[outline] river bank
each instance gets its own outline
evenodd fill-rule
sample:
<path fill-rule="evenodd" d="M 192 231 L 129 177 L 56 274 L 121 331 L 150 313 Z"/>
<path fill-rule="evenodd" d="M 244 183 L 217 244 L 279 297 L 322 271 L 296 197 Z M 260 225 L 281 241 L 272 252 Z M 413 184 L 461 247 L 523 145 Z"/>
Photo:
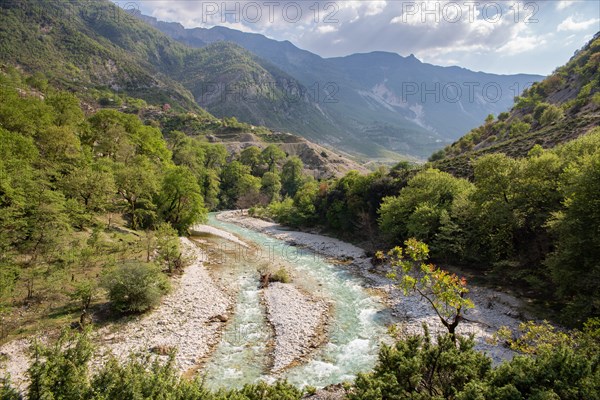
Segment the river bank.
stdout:
<path fill-rule="evenodd" d="M 424 323 L 432 334 L 447 332 L 429 305 L 417 295 L 404 296 L 385 275 L 385 268 L 375 270 L 364 250 L 352 244 L 323 235 L 290 230 L 275 223 L 251 217 L 241 211 L 229 211 L 218 214 L 217 219 L 239 225 L 268 235 L 283 241 L 294 247 L 303 247 L 337 261 L 341 268 L 349 269 L 364 278 L 368 287 L 384 294 L 387 305 L 392 309 L 392 314 L 396 320 L 395 324 L 400 332 L 405 335 L 423 333 Z M 465 321 L 460 324 L 457 333 L 465 335 L 472 334 L 476 341 L 476 348 L 487 354 L 497 363 L 513 357 L 514 353 L 509 349 L 490 343 L 490 339 L 500 327 L 506 326 L 515 331 L 522 320 L 532 318 L 522 314 L 522 302 L 513 296 L 486 288 L 469 285 L 469 295 L 476 307 L 465 314 L 469 321 Z"/>
<path fill-rule="evenodd" d="M 263 373 L 286 378 L 300 385 L 309 384 L 329 374 L 327 380 L 337 382 L 353 378 L 347 371 L 361 371 L 376 360 L 377 346 L 382 336 L 374 333 L 376 314 L 391 316 L 383 326 L 394 323 L 402 334 L 422 333 L 422 323 L 427 325 L 432 333 L 445 331 L 431 308 L 419 296 L 403 296 L 385 276 L 385 270 L 375 270 L 362 248 L 327 236 L 285 229 L 277 224 L 249 217 L 240 212 L 233 211 L 217 214 L 216 220 L 230 223 L 225 229 L 237 231 L 240 236 L 212 226 L 194 227 L 195 233 L 217 236 L 245 249 L 260 248 L 256 243 L 242 241 L 247 236 L 263 242 L 268 260 L 287 260 L 291 266 L 305 248 L 323 257 L 317 264 L 308 256 L 296 267 L 306 287 L 276 283 L 261 291 L 268 321 L 273 329 L 273 344 L 262 350 L 271 360 Z M 213 355 L 233 317 L 237 311 L 235 293 L 207 265 L 209 255 L 192 240 L 181 238 L 184 252 L 192 261 L 181 276 L 173 278 L 174 291 L 163 299 L 160 306 L 148 314 L 125 322 L 108 325 L 93 334 L 100 352 L 93 365 L 100 366 L 110 352 L 122 360 L 134 351 L 161 353 L 177 347 L 176 365 L 182 374 L 195 374 L 208 358 Z M 520 301 L 511 296 L 485 288 L 470 286 L 470 296 L 477 307 L 467 314 L 468 322 L 461 323 L 458 333 L 475 335 L 477 347 L 497 362 L 513 357 L 512 351 L 486 342 L 501 325 L 515 330 L 520 321 Z M 19 389 L 24 390 L 26 383 L 25 375 L 30 359 L 27 353 L 31 340 L 23 339 L 5 344 L 0 351 L 8 359 L 0 374 L 9 373 Z M 338 301 L 337 316 L 343 314 L 350 322 L 340 325 L 335 321 L 328 327 L 329 305 L 323 299 L 322 290 L 340 287 L 342 281 L 349 285 L 346 297 Z M 377 301 L 363 295 L 356 297 L 365 288 L 383 298 L 386 305 L 376 306 Z M 231 224 L 281 240 L 277 246 L 254 234 L 238 229 Z M 352 282 L 338 280 L 336 272 L 347 271 L 360 278 Z M 258 287 L 252 281 L 247 294 L 258 293 Z M 237 332 L 234 325 L 233 334 L 245 336 L 245 331 Z M 259 366 L 255 372 L 259 378 L 263 369 Z M 355 363 L 361 356 L 362 369 Z M 318 263 L 320 270 L 311 271 Z M 338 368 L 339 363 L 345 363 L 344 368 Z M 354 330 L 349 338 L 348 330 Z"/>

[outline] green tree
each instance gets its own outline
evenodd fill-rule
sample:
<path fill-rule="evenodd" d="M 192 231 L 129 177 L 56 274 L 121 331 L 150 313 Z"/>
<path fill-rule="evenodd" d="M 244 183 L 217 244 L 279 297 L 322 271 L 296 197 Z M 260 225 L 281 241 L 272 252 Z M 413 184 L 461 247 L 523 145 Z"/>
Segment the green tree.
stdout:
<path fill-rule="evenodd" d="M 300 189 L 299 189 L 294 197 L 294 206 L 296 211 L 293 217 L 297 225 L 312 224 L 316 216 L 316 209 L 315 204 L 318 193 L 318 185 L 313 179 L 304 183 Z"/>
<path fill-rule="evenodd" d="M 452 339 L 456 340 L 455 332 L 458 325 L 464 318 L 464 310 L 475 307 L 473 302 L 466 297 L 468 291 L 465 280 L 425 262 L 429 254 L 429 250 L 427 245 L 414 239 L 409 239 L 405 243 L 405 248 L 396 247 L 389 252 L 394 271 L 388 276 L 395 280 L 406 295 L 410 293 L 417 293 L 430 304 L 441 322 L 447 329 Z"/>
<path fill-rule="evenodd" d="M 242 164 L 238 161 L 232 161 L 223 168 L 221 175 L 221 203 L 224 208 L 231 209 L 235 207 L 239 198 L 243 193 L 242 184 L 251 186 L 256 182 L 248 177 L 252 177 L 250 173 L 250 167 Z M 260 179 L 257 184 L 260 188 Z"/>
<path fill-rule="evenodd" d="M 397 340 L 393 346 L 384 345 L 380 351 L 378 362 L 373 372 L 359 374 L 353 387 L 349 391 L 348 399 L 353 400 L 414 399 L 458 399 L 460 394 L 467 389 L 469 384 L 480 383 L 488 378 L 491 371 L 491 359 L 474 349 L 473 339 L 458 338 L 458 346 L 450 335 L 440 336 L 434 342 L 426 329 L 424 336 L 411 336 L 402 340 Z"/>
<path fill-rule="evenodd" d="M 126 203 L 125 212 L 129 219 L 133 229 L 137 229 L 147 220 L 154 220 L 155 216 L 155 208 L 152 199 L 158 191 L 159 185 L 159 179 L 154 167 L 147 158 L 139 156 L 126 165 L 122 164 L 116 164 L 115 180 L 118 193 Z"/>
<path fill-rule="evenodd" d="M 81 107 L 79 99 L 74 95 L 70 93 L 61 91 L 52 93 L 46 98 L 46 103 L 50 105 L 53 108 L 54 124 L 58 126 L 72 126 L 74 127 L 79 125 L 84 122 L 85 117 Z"/>
<path fill-rule="evenodd" d="M 254 146 L 250 146 L 241 151 L 239 158 L 239 161 L 243 164 L 250 167 L 251 173 L 255 176 L 260 176 L 262 172 L 262 162 L 261 151 L 258 147 Z"/>
<path fill-rule="evenodd" d="M 275 145 L 271 144 L 264 149 L 261 153 L 261 158 L 264 163 L 267 164 L 267 170 L 271 172 L 277 172 L 278 163 L 286 157 L 285 152 Z"/>
<path fill-rule="evenodd" d="M 168 271 L 172 274 L 176 270 L 182 268 L 182 254 L 180 246 L 180 241 L 176 230 L 168 223 L 160 223 L 156 229 L 156 248 L 159 261 L 167 266 Z"/>
<path fill-rule="evenodd" d="M 555 213 L 550 223 L 551 230 L 557 235 L 556 250 L 548 257 L 547 264 L 550 269 L 553 281 L 558 289 L 561 297 L 566 301 L 568 317 L 573 322 L 581 322 L 586 315 L 597 315 L 600 311 L 600 300 L 597 295 L 597 289 L 600 284 L 600 236 L 597 231 L 600 224 L 600 166 L 600 151 L 592 155 L 584 157 L 579 165 L 573 164 L 566 169 L 560 180 L 560 189 L 564 196 L 564 211 Z"/>
<path fill-rule="evenodd" d="M 91 165 L 84 165 L 79 168 L 66 177 L 62 185 L 67 195 L 82 202 L 87 211 L 102 211 L 106 210 L 112 199 L 117 192 L 113 173 L 105 166 L 99 163 Z"/>
<path fill-rule="evenodd" d="M 379 222 L 382 232 L 389 234 L 394 240 L 403 240 L 409 237 L 415 237 L 420 240 L 433 241 L 441 226 L 442 218 L 450 212 L 455 201 L 466 198 L 473 190 L 473 186 L 466 180 L 456 178 L 449 174 L 435 169 L 427 169 L 415 175 L 409 182 L 407 186 L 401 190 L 399 196 L 384 198 L 379 211 L 380 216 Z"/>
<path fill-rule="evenodd" d="M 293 156 L 288 159 L 283 166 L 281 174 L 281 184 L 282 182 L 283 195 L 286 196 L 294 197 L 299 189 L 302 185 L 304 181 L 303 170 L 304 166 L 300 158 L 296 156 Z"/>
<path fill-rule="evenodd" d="M 261 187 L 260 191 L 266 196 L 268 203 L 275 201 L 279 201 L 281 198 L 280 194 L 282 186 L 279 176 L 275 173 L 271 172 L 267 172 L 262 176 L 261 183 Z"/>
<path fill-rule="evenodd" d="M 166 172 L 158 198 L 159 210 L 160 215 L 163 220 L 170 223 L 180 234 L 186 233 L 188 228 L 194 224 L 203 221 L 206 217 L 207 212 L 205 208 L 200 188 L 196 180 L 190 171 L 183 167 L 175 167 Z"/>

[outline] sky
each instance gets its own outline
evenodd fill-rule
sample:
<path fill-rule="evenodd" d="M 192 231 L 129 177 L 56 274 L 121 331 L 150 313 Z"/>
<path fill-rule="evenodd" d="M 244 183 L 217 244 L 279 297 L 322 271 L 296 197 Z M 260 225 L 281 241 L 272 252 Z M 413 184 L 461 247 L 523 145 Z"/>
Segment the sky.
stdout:
<path fill-rule="evenodd" d="M 600 1 L 590 0 L 517 1 L 459 0 L 424 0 L 414 1 L 394 0 L 318 1 L 314 0 L 280 1 L 275 0 L 245 1 L 153 0 L 113 1 L 127 10 L 135 9 L 163 21 L 178 22 L 187 28 L 200 27 L 208 28 L 218 25 L 253 33 L 259 33 L 276 40 L 288 40 L 298 47 L 325 57 L 334 57 L 374 51 L 389 51 L 405 56 L 412 54 L 424 62 L 445 66 L 456 65 L 477 71 L 505 74 L 524 73 L 548 75 L 557 67 L 566 63 L 570 57 L 600 30 Z"/>

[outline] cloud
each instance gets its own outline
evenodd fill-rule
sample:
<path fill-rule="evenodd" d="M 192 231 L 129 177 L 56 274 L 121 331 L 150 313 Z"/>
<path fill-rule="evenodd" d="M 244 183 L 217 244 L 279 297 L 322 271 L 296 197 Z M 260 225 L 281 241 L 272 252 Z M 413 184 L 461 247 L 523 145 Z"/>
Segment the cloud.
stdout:
<path fill-rule="evenodd" d="M 557 30 L 558 32 L 565 31 L 582 31 L 592 27 L 596 24 L 600 24 L 600 19 L 592 19 L 580 21 L 579 22 L 575 21 L 573 16 L 570 16 L 567 18 L 558 25 Z"/>
<path fill-rule="evenodd" d="M 562 10 L 570 6 L 576 2 L 573 0 L 560 0 L 562 1 L 558 1 L 556 7 L 557 10 Z"/>
<path fill-rule="evenodd" d="M 509 55 L 513 55 L 523 53 L 540 47 L 546 44 L 547 42 L 545 39 L 539 36 L 529 36 L 525 37 L 519 37 L 509 41 L 499 48 L 498 47 L 497 52 Z"/>

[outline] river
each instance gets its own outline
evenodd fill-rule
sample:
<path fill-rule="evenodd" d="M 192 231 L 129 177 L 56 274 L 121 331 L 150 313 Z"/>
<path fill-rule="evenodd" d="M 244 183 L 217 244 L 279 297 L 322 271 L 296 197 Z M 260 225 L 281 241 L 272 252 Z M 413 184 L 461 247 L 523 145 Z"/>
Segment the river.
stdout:
<path fill-rule="evenodd" d="M 358 372 L 371 370 L 376 362 L 380 343 L 387 338 L 386 320 L 387 316 L 386 308 L 380 298 L 367 291 L 362 279 L 313 252 L 286 244 L 285 242 L 234 224 L 217 220 L 213 213 L 209 217 L 209 225 L 232 233 L 254 247 L 250 250 L 233 243 L 225 244 L 223 240 L 210 240 L 218 245 L 219 254 L 213 253 L 213 258 L 218 258 L 218 267 L 213 269 L 222 283 L 235 287 L 237 294 L 237 302 L 233 316 L 228 322 L 219 344 L 201 372 L 204 376 L 206 385 L 212 388 L 226 387 L 233 388 L 262 379 L 268 381 L 283 378 L 298 386 L 312 385 L 318 388 L 354 379 Z M 305 291 L 330 302 L 332 311 L 329 332 L 325 343 L 304 362 L 275 375 L 269 372 L 269 344 L 273 337 L 273 331 L 266 318 L 266 310 L 262 303 L 257 269 L 265 264 L 284 265 L 294 276 L 293 284 Z"/>

